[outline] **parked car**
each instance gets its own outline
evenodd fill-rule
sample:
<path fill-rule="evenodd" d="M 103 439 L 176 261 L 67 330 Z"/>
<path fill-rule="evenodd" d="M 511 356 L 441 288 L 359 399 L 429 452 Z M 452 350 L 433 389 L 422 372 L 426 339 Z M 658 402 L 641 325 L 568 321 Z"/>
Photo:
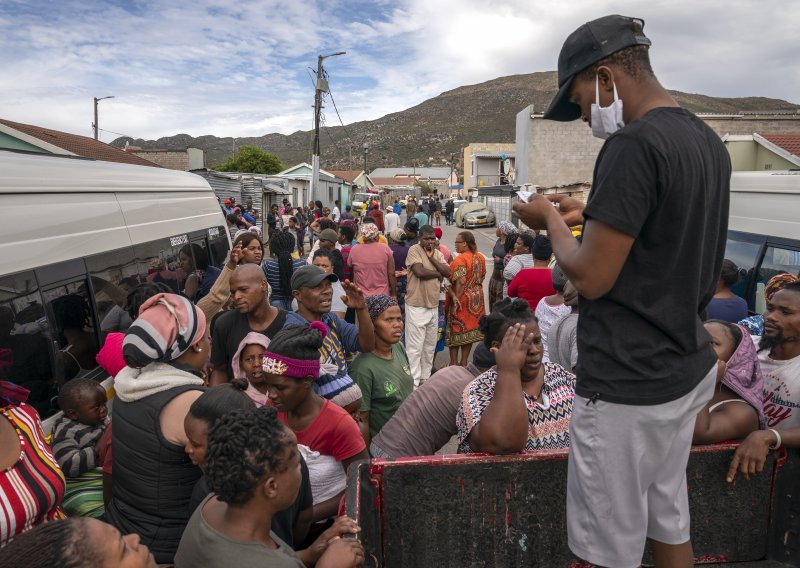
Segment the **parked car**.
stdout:
<path fill-rule="evenodd" d="M 496 221 L 495 215 L 491 209 L 483 203 L 479 202 L 463 203 L 456 212 L 455 217 L 456 226 L 464 228 L 489 227 L 494 226 Z"/>

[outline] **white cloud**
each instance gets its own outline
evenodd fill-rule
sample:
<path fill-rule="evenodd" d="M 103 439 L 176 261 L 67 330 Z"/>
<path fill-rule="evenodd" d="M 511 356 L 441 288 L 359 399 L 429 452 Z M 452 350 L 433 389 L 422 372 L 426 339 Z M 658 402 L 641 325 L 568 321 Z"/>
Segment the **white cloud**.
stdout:
<path fill-rule="evenodd" d="M 316 54 L 347 50 L 347 55 L 326 61 L 331 87 L 345 123 L 372 119 L 413 106 L 446 90 L 507 75 L 554 69 L 561 44 L 570 32 L 585 21 L 613 11 L 645 18 L 647 34 L 653 39 L 652 57 L 657 74 L 668 88 L 719 96 L 767 96 L 800 102 L 800 77 L 795 38 L 800 16 L 776 0 L 766 0 L 757 4 L 741 0 L 674 1 L 665 3 L 599 0 L 574 2 L 515 0 L 411 0 L 359 2 L 344 0 L 252 0 L 224 7 L 213 0 L 154 2 L 98 2 L 72 0 L 61 3 L 4 2 L 0 7 L 0 76 L 14 79 L 0 82 L 0 115 L 5 118 L 85 134 L 90 132 L 93 96 L 113 95 L 117 98 L 100 103 L 100 128 L 150 139 L 183 132 L 194 135 L 255 136 L 274 131 L 289 133 L 311 127 L 313 92 L 306 68 L 316 66 Z M 339 124 L 331 107 L 326 110 L 328 125 Z"/>

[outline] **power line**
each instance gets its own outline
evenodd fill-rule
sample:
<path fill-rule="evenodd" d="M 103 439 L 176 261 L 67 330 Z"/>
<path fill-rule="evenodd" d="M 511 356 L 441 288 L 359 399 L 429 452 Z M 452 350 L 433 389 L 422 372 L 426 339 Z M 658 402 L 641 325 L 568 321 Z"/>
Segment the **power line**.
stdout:
<path fill-rule="evenodd" d="M 119 136 L 127 137 L 132 139 L 136 139 L 134 137 L 129 135 L 112 131 L 103 129 L 98 129 L 102 132 L 104 132 L 118 135 Z"/>
<path fill-rule="evenodd" d="M 352 145 L 356 145 L 350 134 L 347 128 L 344 124 L 337 107 L 331 90 L 329 85 L 328 94 L 329 94 L 335 110 L 340 123 Z"/>

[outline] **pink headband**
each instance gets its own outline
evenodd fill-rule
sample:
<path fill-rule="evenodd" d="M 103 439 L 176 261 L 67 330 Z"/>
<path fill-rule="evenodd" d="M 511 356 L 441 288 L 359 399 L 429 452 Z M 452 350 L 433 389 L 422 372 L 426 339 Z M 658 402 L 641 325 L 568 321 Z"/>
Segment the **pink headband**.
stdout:
<path fill-rule="evenodd" d="M 272 353 L 268 351 L 264 353 L 264 355 L 262 367 L 263 371 L 270 374 L 294 378 L 303 378 L 310 376 L 316 379 L 319 375 L 321 365 L 319 359 L 310 360 L 296 359 Z"/>

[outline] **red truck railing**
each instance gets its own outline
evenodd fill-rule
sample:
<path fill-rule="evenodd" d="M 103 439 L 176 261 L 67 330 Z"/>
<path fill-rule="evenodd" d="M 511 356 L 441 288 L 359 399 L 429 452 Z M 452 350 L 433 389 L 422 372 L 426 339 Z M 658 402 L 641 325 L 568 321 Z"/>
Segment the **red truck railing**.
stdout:
<path fill-rule="evenodd" d="M 568 567 L 581 565 L 568 549 L 565 510 L 567 451 L 549 451 L 508 456 L 459 455 L 364 461 L 353 465 L 348 473 L 347 511 L 362 527 L 361 535 L 369 567 L 519 566 Z M 786 464 L 771 455 L 764 473 L 750 480 L 739 479 L 732 485 L 724 480 L 734 449 L 734 444 L 694 447 L 686 470 L 692 518 L 692 538 L 697 563 L 713 564 L 746 562 L 748 566 L 800 566 L 797 537 L 799 502 L 794 494 L 800 487 L 800 455 L 792 454 Z M 646 551 L 645 564 L 651 555 Z"/>

